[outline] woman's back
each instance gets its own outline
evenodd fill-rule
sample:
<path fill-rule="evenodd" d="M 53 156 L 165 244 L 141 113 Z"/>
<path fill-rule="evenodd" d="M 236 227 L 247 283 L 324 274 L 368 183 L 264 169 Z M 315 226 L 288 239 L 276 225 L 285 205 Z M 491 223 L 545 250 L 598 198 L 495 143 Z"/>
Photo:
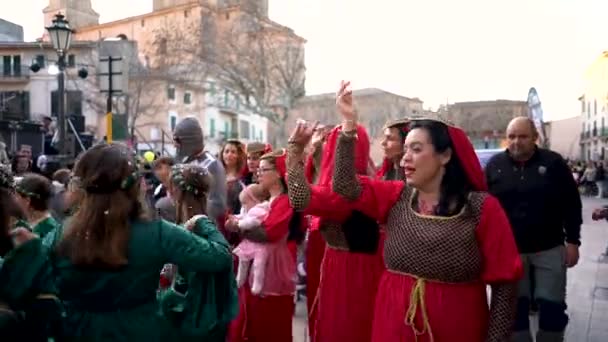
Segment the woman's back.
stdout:
<path fill-rule="evenodd" d="M 146 222 L 140 221 L 131 225 L 127 256 L 128 264 L 113 271 L 89 266 L 84 267 L 73 265 L 68 258 L 56 257 L 55 266 L 60 298 L 65 302 L 67 315 L 64 329 L 69 338 L 85 339 L 89 341 L 159 341 L 167 339 L 168 326 L 159 314 L 156 298 L 160 271 L 165 263 L 172 263 L 191 271 L 216 272 L 231 268 L 231 254 L 224 244 L 200 238 L 188 231 L 165 221 L 156 221 Z"/>

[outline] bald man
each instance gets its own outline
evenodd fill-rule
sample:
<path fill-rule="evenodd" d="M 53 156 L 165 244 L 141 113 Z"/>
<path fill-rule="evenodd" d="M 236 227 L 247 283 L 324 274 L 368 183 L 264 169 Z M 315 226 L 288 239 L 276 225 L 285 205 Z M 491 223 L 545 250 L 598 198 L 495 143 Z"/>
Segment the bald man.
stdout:
<path fill-rule="evenodd" d="M 518 287 L 518 304 L 513 342 L 529 342 L 533 341 L 529 327 L 529 311 L 532 298 L 538 303 L 539 317 L 539 330 L 536 336 L 536 342 L 564 341 L 564 332 L 568 322 L 565 300 L 566 292 L 566 268 L 575 266 L 579 259 L 580 231 L 582 220 L 582 204 L 574 179 L 564 159 L 557 153 L 537 146 L 538 134 L 533 122 L 525 117 L 517 117 L 510 122 L 506 132 L 508 147 L 505 151 L 492 157 L 486 167 L 486 175 L 490 193 L 497 197 L 509 218 L 525 269 L 524 276 Z M 535 279 L 534 294 L 531 293 L 530 279 Z"/>

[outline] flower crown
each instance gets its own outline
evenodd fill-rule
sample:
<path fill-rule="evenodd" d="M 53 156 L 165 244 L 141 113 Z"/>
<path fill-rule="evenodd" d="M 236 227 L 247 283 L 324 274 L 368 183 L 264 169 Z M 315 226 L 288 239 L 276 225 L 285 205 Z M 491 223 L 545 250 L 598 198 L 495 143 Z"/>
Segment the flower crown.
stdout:
<path fill-rule="evenodd" d="M 171 176 L 172 182 L 177 185 L 179 189 L 185 192 L 188 192 L 196 196 L 201 195 L 203 191 L 197 187 L 186 180 L 184 176 L 184 171 L 188 170 L 193 173 L 203 176 L 208 176 L 209 174 L 206 168 L 200 167 L 195 167 L 191 165 L 177 164 L 172 167 Z"/>

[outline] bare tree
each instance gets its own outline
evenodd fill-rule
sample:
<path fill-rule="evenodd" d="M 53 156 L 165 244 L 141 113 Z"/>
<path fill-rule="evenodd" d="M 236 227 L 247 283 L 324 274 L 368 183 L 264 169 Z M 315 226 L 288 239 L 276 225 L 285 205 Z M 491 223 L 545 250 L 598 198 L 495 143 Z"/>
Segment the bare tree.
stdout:
<path fill-rule="evenodd" d="M 187 66 L 187 75 L 195 74 L 199 77 L 211 78 L 223 88 L 229 90 L 240 98 L 239 102 L 252 112 L 263 116 L 276 125 L 281 136 L 277 137 L 279 142 L 284 142 L 285 122 L 296 101 L 305 95 L 305 72 L 303 39 L 297 36 L 288 28 L 279 25 L 254 11 L 242 12 L 226 26 L 218 27 L 214 14 L 203 9 L 201 22 L 192 24 L 176 23 L 159 29 L 154 33 L 160 54 L 164 55 L 163 60 L 155 61 L 159 64 Z"/>

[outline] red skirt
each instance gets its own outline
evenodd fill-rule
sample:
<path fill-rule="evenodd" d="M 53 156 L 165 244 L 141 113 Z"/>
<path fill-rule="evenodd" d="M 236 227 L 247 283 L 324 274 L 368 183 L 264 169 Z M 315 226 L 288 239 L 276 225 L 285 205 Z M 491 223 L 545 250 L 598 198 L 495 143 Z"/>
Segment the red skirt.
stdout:
<path fill-rule="evenodd" d="M 428 325 L 429 329 L 416 337 L 412 326 L 407 324 L 406 316 L 410 303 L 410 297 L 416 284 L 416 279 L 407 275 L 385 271 L 380 282 L 376 302 L 373 327 L 372 342 L 386 342 L 390 341 L 409 342 L 482 342 L 486 339 L 488 324 L 488 309 L 486 287 L 483 283 L 452 284 L 426 281 L 424 285 L 424 304 L 426 308 Z M 418 304 L 414 318 L 414 326 L 420 333 L 425 327 L 421 305 Z"/>
<path fill-rule="evenodd" d="M 293 342 L 292 329 L 292 323 L 294 314 L 295 306 L 293 295 L 279 296 L 257 296 L 252 294 L 247 283 L 239 290 L 239 300 L 240 306 L 239 314 L 235 320 L 230 324 L 228 342 Z"/>
<path fill-rule="evenodd" d="M 382 256 L 382 248 L 378 248 L 378 253 L 374 255 L 347 252 L 327 247 L 323 261 L 317 301 L 317 321 L 313 336 L 315 342 L 369 342 L 371 338 L 374 304 L 379 280 L 384 268 Z"/>
<path fill-rule="evenodd" d="M 317 318 L 317 312 L 316 307 L 314 304 L 317 294 L 317 290 L 319 285 L 321 265 L 325 251 L 325 242 L 319 230 L 309 230 L 306 251 L 306 293 L 307 301 L 308 323 L 310 338 L 311 342 L 315 342 L 313 333 L 315 330 L 315 325 Z"/>

